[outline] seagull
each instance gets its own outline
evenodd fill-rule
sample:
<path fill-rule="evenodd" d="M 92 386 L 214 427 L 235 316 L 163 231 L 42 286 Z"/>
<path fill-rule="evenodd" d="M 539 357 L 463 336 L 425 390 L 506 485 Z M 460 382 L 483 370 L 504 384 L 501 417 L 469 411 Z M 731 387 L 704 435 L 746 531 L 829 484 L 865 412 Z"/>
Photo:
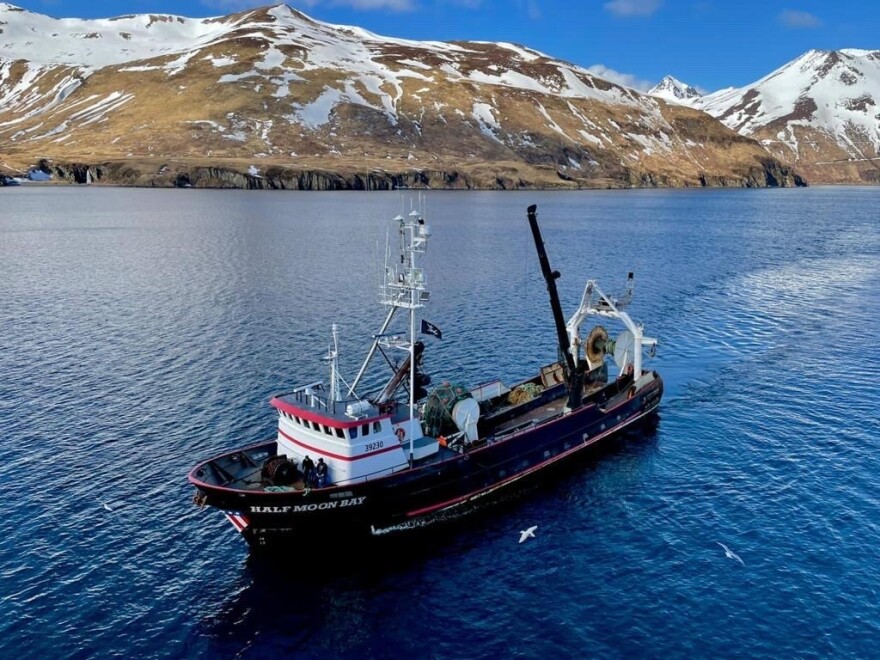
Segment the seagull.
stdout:
<path fill-rule="evenodd" d="M 109 512 L 112 512 L 113 510 L 107 503 L 102 501 L 101 503 L 102 503 L 104 509 Z"/>
<path fill-rule="evenodd" d="M 537 525 L 534 525 L 525 530 L 521 530 L 520 535 L 519 543 L 523 543 L 526 539 L 531 538 L 535 538 L 535 530 L 537 529 Z"/>
<path fill-rule="evenodd" d="M 743 566 L 744 564 L 743 560 L 734 552 L 728 548 L 725 544 L 719 542 L 715 542 L 724 549 L 726 557 L 732 559 L 739 561 Z"/>

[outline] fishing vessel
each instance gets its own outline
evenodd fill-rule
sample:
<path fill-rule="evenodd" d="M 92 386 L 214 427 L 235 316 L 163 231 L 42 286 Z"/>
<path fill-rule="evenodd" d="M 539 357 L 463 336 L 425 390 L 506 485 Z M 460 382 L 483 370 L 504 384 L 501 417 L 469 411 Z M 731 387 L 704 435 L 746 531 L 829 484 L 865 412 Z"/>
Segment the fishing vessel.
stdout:
<path fill-rule="evenodd" d="M 314 540 L 321 530 L 376 535 L 433 521 L 531 477 L 603 440 L 658 410 L 664 385 L 658 372 L 644 368 L 645 357 L 653 356 L 657 343 L 624 311 L 633 298 L 634 278 L 629 272 L 624 293 L 618 298 L 605 293 L 594 280 L 587 280 L 578 309 L 565 321 L 556 285 L 560 273 L 551 269 L 533 204 L 526 213 L 547 290 L 558 343 L 558 360 L 541 368 L 532 378 L 509 385 L 496 378 L 473 387 L 444 381 L 429 390 L 431 379 L 423 369 L 426 336 L 443 337 L 439 328 L 420 316 L 431 298 L 422 261 L 432 232 L 419 211 L 395 218 L 399 252 L 385 263 L 379 301 L 388 309 L 359 370 L 349 385 L 339 372 L 338 327 L 332 326 L 333 344 L 328 352 L 329 380 L 309 383 L 270 398 L 278 416 L 277 437 L 202 461 L 188 475 L 197 505 L 220 509 L 249 544 L 257 547 L 298 538 Z M 382 387 L 364 394 L 364 374 L 379 353 L 392 368 Z M 389 331 L 397 314 L 404 316 L 406 329 L 400 332 Z M 613 338 L 606 325 L 620 326 Z"/>

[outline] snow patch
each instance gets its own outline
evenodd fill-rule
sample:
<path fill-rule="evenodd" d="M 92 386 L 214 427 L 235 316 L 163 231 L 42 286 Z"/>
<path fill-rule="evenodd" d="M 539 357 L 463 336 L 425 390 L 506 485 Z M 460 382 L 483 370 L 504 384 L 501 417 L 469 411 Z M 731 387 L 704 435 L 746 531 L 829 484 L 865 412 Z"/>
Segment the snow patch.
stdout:
<path fill-rule="evenodd" d="M 220 68 L 234 64 L 238 61 L 228 56 L 216 57 L 209 56 L 202 59 L 210 60 L 212 64 L 215 68 Z"/>
<path fill-rule="evenodd" d="M 254 70 L 238 74 L 225 74 L 219 78 L 218 83 L 224 83 L 237 82 L 248 78 L 257 77 L 263 75 Z"/>
<path fill-rule="evenodd" d="M 294 114 L 296 119 L 300 123 L 309 128 L 316 129 L 328 123 L 330 119 L 330 115 L 334 107 L 346 97 L 339 90 L 332 88 L 325 88 L 319 97 L 310 103 L 297 107 Z"/>
<path fill-rule="evenodd" d="M 125 94 L 121 92 L 113 92 L 92 105 L 68 116 L 68 121 L 81 121 L 82 125 L 87 125 L 103 119 L 107 113 L 117 109 L 135 97 L 132 93 Z"/>
<path fill-rule="evenodd" d="M 190 124 L 198 126 L 204 125 L 209 127 L 219 132 L 225 132 L 226 128 L 218 123 L 211 120 L 193 120 L 189 121 L 185 121 L 184 123 Z"/>
<path fill-rule="evenodd" d="M 41 135 L 34 138 L 33 139 L 37 140 L 44 139 L 63 132 L 67 130 L 68 126 L 68 122 L 63 122 L 57 126 L 49 131 Z"/>
<path fill-rule="evenodd" d="M 493 113 L 494 108 L 490 104 L 481 102 L 473 103 L 472 113 L 472 117 L 476 120 L 481 132 L 486 136 L 498 142 L 501 142 L 497 135 L 501 128 L 499 123 Z"/>
<path fill-rule="evenodd" d="M 569 137 L 556 122 L 552 119 L 547 111 L 541 103 L 537 103 L 538 110 L 545 118 L 552 129 L 568 139 L 571 140 Z"/>
<path fill-rule="evenodd" d="M 289 84 L 292 82 L 302 82 L 304 79 L 300 76 L 291 72 L 286 72 L 280 76 L 270 79 L 270 83 L 277 86 L 273 96 L 276 98 L 283 98 L 289 95 Z"/>
<path fill-rule="evenodd" d="M 582 129 L 581 128 L 578 132 L 586 141 L 596 145 L 600 147 L 604 144 L 601 139 L 589 133 Z"/>
<path fill-rule="evenodd" d="M 3 40 L 0 44 L 0 59 L 24 59 L 41 65 L 60 64 L 98 68 L 175 54 L 195 48 L 200 48 L 223 36 L 236 27 L 236 22 L 219 18 L 193 19 L 171 16 L 132 15 L 109 19 L 90 20 L 71 18 L 58 19 L 31 12 L 4 12 Z"/>
<path fill-rule="evenodd" d="M 132 66 L 121 68 L 120 71 L 125 72 L 141 72 L 154 71 L 162 69 L 163 67 L 159 65 L 142 65 L 138 66 Z"/>
<path fill-rule="evenodd" d="M 469 73 L 469 79 L 477 83 L 506 86 L 511 87 L 548 94 L 554 93 L 550 89 L 535 79 L 515 71 L 506 71 L 498 75 L 492 75 L 476 70 Z M 456 69 L 455 73 L 460 77 L 460 75 Z"/>
<path fill-rule="evenodd" d="M 272 45 L 266 52 L 262 61 L 254 65 L 260 69 L 268 70 L 276 68 L 282 68 L 287 56 L 277 48 Z"/>
<path fill-rule="evenodd" d="M 515 44 L 507 42 L 497 42 L 498 46 L 505 48 L 514 52 L 521 58 L 526 61 L 530 62 L 546 56 L 539 52 L 524 48 Z"/>
<path fill-rule="evenodd" d="M 431 70 L 431 67 L 428 65 L 418 61 L 410 59 L 401 59 L 396 62 L 405 66 L 417 68 L 424 70 Z"/>

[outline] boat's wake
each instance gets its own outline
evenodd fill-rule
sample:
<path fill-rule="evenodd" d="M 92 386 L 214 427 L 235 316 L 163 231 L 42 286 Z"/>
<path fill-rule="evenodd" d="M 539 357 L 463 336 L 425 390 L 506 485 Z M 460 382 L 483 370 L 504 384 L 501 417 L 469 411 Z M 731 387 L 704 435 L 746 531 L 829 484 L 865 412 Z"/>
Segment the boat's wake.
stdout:
<path fill-rule="evenodd" d="M 480 507 L 472 502 L 466 502 L 435 513 L 429 514 L 400 523 L 384 527 L 371 526 L 371 534 L 376 537 L 431 527 L 443 523 L 450 523 L 463 518 Z"/>

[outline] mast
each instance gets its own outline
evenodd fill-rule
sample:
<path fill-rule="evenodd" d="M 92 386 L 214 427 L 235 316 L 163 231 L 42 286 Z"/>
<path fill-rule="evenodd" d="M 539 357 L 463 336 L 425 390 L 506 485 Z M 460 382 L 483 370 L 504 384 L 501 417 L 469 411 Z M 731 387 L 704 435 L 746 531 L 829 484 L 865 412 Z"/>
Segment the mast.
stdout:
<path fill-rule="evenodd" d="M 398 227 L 399 241 L 399 256 L 393 261 L 386 256 L 384 279 L 380 292 L 380 302 L 390 309 L 379 333 L 375 335 L 372 347 L 349 392 L 353 391 L 363 375 L 370 360 L 379 346 L 406 350 L 408 355 L 400 369 L 386 386 L 379 398 L 382 403 L 392 395 L 398 384 L 407 376 L 409 380 L 408 415 L 405 430 L 408 437 L 410 464 L 413 459 L 415 438 L 421 437 L 422 431 L 416 408 L 417 378 L 417 366 L 422 348 L 420 343 L 416 341 L 416 315 L 430 298 L 430 292 L 426 290 L 426 279 L 424 271 L 418 264 L 418 256 L 426 252 L 430 230 L 419 212 L 413 209 L 406 218 L 399 214 L 395 219 Z M 397 310 L 401 308 L 408 310 L 408 340 L 384 334 Z"/>
<path fill-rule="evenodd" d="M 340 394 L 339 383 L 338 356 L 338 327 L 336 323 L 332 323 L 332 328 L 333 346 L 328 350 L 327 359 L 330 364 L 330 395 L 331 401 L 336 402 L 341 400 Z"/>
<path fill-rule="evenodd" d="M 349 396 L 355 395 L 355 391 L 379 347 L 405 349 L 409 355 L 401 368 L 409 375 L 411 396 L 409 406 L 411 425 L 415 415 L 415 382 L 418 362 L 421 352 L 421 343 L 416 341 L 416 310 L 424 307 L 431 295 L 426 289 L 426 279 L 423 269 L 418 266 L 417 255 L 426 253 L 430 230 L 419 211 L 412 210 L 407 217 L 398 214 L 394 219 L 398 229 L 399 253 L 393 260 L 387 249 L 383 278 L 380 289 L 380 303 L 389 308 L 386 316 L 377 334 L 373 335 L 373 341 L 366 357 L 348 391 Z M 408 339 L 401 341 L 397 333 L 386 333 L 397 310 L 402 308 L 409 310 Z M 393 393 L 403 378 L 399 371 L 386 386 L 378 400 L 384 403 Z M 417 419 L 414 430 L 421 430 Z"/>
<path fill-rule="evenodd" d="M 415 328 L 416 300 L 417 292 L 414 287 L 410 293 L 411 302 L 410 313 L 410 330 L 409 353 L 410 371 L 409 376 L 410 380 L 409 393 L 409 418 L 410 422 L 409 437 L 409 462 L 411 468 L 414 460 L 414 438 L 415 434 L 412 427 L 412 421 L 415 416 L 415 393 L 416 389 L 415 376 L 415 367 L 416 363 L 415 350 Z M 411 252 L 410 259 L 413 259 Z"/>
<path fill-rule="evenodd" d="M 426 251 L 428 237 L 430 232 L 421 214 L 413 209 L 401 226 L 401 259 L 405 262 L 404 283 L 409 291 L 409 317 L 410 322 L 409 337 L 410 384 L 409 389 L 409 443 L 410 465 L 413 465 L 415 430 L 422 431 L 416 416 L 415 400 L 416 390 L 416 310 L 422 308 L 429 295 L 425 288 L 426 277 L 423 270 L 416 267 L 416 255 Z"/>
<path fill-rule="evenodd" d="M 565 383 L 569 394 L 567 407 L 570 411 L 581 406 L 583 394 L 583 370 L 577 366 L 571 353 L 571 347 L 555 281 L 560 277 L 560 273 L 551 269 L 539 227 L 537 222 L 536 205 L 530 205 L 527 210 L 528 219 L 535 244 L 543 276 L 546 282 L 558 340 L 559 350 L 564 360 Z"/>

